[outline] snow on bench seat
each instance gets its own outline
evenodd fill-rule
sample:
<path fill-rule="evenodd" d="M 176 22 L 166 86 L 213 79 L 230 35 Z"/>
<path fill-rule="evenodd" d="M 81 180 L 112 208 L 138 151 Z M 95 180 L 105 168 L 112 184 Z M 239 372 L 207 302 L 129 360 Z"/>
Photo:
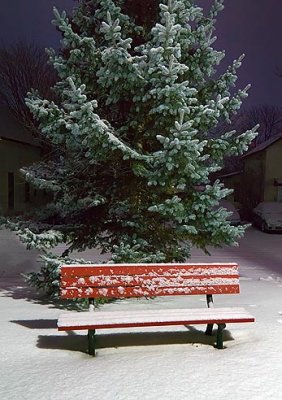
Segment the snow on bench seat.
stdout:
<path fill-rule="evenodd" d="M 213 323 L 219 324 L 226 323 L 231 323 L 254 322 L 254 317 L 243 308 L 210 308 L 206 309 L 171 309 L 120 311 L 94 312 L 79 312 L 73 313 L 71 312 L 60 315 L 58 322 L 58 329 L 66 331 L 68 330 L 101 329 L 121 327 L 163 326 L 172 325 L 202 324 Z"/>

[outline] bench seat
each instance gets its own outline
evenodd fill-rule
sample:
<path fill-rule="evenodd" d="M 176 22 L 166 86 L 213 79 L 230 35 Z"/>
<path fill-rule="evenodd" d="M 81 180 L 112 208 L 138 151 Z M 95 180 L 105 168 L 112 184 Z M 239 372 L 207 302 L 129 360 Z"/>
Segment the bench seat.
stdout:
<path fill-rule="evenodd" d="M 244 322 L 254 322 L 254 317 L 242 308 L 212 308 L 204 309 L 170 309 L 119 311 L 113 311 L 101 312 L 97 311 L 91 312 L 81 312 L 61 314 L 58 320 L 58 331 L 93 329 L 120 328 L 127 327 L 165 326 L 170 325 L 207 324 L 241 323 Z"/>

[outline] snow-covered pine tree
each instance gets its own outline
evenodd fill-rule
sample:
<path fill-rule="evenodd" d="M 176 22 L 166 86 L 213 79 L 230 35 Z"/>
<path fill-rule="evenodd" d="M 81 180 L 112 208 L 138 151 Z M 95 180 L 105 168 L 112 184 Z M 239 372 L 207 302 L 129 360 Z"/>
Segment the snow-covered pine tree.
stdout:
<path fill-rule="evenodd" d="M 213 50 L 215 18 L 223 7 L 222 0 L 216 0 L 207 14 L 191 0 L 162 0 L 159 5 L 159 15 L 152 27 L 137 25 L 133 19 L 125 14 L 124 0 L 84 0 L 76 7 L 70 20 L 64 11 L 60 14 L 55 8 L 55 24 L 63 35 L 61 53 L 49 50 L 50 59 L 60 78 L 54 89 L 59 100 L 56 104 L 38 97 L 36 93 L 29 94 L 27 103 L 31 111 L 40 122 L 41 131 L 53 144 L 55 149 L 51 158 L 24 170 L 25 179 L 37 188 L 44 189 L 52 194 L 52 201 L 40 210 L 10 225 L 27 245 L 44 251 L 45 264 L 40 273 L 28 275 L 30 282 L 50 292 L 56 290 L 60 262 L 71 263 L 71 252 L 99 246 L 104 252 L 111 252 L 111 262 L 180 262 L 187 259 L 191 243 L 205 250 L 207 246 L 233 245 L 244 232 L 244 227 L 231 226 L 227 219 L 228 213 L 225 209 L 215 207 L 229 192 L 219 180 L 212 181 L 212 175 L 223 167 L 223 160 L 226 155 L 238 155 L 244 152 L 256 134 L 254 129 L 238 136 L 233 130 L 215 138 L 208 135 L 220 121 L 229 119 L 240 107 L 248 88 L 231 93 L 243 57 L 238 58 L 221 76 L 216 73 L 216 68 L 224 57 L 224 52 Z M 59 243 L 66 243 L 67 249 L 61 257 L 55 256 L 50 250 Z"/>

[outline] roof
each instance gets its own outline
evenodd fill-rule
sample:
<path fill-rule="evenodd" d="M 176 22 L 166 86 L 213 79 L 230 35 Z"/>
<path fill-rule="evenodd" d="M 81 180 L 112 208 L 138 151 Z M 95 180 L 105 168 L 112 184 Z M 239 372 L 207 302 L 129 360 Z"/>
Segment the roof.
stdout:
<path fill-rule="evenodd" d="M 39 146 L 39 142 L 32 136 L 31 132 L 22 125 L 16 119 L 8 109 L 4 107 L 0 107 L 0 138 L 2 139 L 14 141 L 35 146 Z"/>
<path fill-rule="evenodd" d="M 221 175 L 220 174 L 220 178 L 226 178 L 242 174 L 243 172 L 243 170 L 237 170 L 239 171 L 235 171 Z"/>
<path fill-rule="evenodd" d="M 242 156 L 244 158 L 254 154 L 262 151 L 266 149 L 279 140 L 282 139 L 282 133 L 281 133 L 277 135 L 276 135 L 265 141 L 256 146 L 256 147 Z"/>

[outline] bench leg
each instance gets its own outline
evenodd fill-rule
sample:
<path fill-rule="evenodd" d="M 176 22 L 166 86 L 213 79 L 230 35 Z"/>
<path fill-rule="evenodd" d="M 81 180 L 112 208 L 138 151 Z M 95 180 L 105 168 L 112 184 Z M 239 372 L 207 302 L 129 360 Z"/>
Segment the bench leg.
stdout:
<path fill-rule="evenodd" d="M 219 349 L 223 349 L 223 330 L 225 329 L 226 325 L 225 323 L 221 324 L 218 324 L 217 341 L 216 347 Z"/>
<path fill-rule="evenodd" d="M 209 336 L 212 336 L 213 324 L 207 324 L 207 328 L 206 329 L 205 334 Z"/>
<path fill-rule="evenodd" d="M 206 295 L 206 299 L 208 308 L 213 308 L 214 304 L 213 303 L 213 296 L 211 294 L 207 294 L 209 295 Z M 209 336 L 212 336 L 213 324 L 208 324 L 206 329 L 205 334 Z"/>
<path fill-rule="evenodd" d="M 88 330 L 88 345 L 89 355 L 95 356 L 95 330 Z"/>

